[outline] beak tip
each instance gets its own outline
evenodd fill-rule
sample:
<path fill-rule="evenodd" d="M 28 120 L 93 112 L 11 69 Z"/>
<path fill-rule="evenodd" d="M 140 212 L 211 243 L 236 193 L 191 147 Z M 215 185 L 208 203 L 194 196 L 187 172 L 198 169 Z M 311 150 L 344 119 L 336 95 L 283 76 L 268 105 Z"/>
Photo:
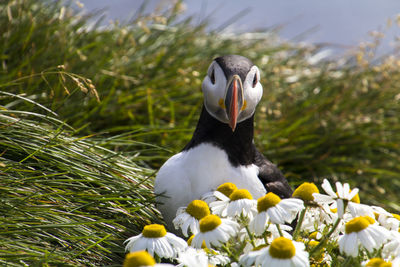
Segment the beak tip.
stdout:
<path fill-rule="evenodd" d="M 232 132 L 234 132 L 236 128 L 236 123 L 229 123 L 230 129 L 231 127 Z"/>

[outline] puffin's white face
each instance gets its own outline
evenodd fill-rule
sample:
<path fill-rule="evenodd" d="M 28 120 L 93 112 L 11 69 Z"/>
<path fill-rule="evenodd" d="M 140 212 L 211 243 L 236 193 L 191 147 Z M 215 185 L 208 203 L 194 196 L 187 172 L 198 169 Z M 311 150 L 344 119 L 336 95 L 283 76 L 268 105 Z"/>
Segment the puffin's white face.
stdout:
<path fill-rule="evenodd" d="M 263 89 L 260 83 L 260 74 L 259 69 L 246 58 L 239 56 L 231 55 L 215 59 L 208 68 L 207 76 L 203 79 L 202 88 L 204 95 L 204 102 L 206 109 L 210 115 L 222 122 L 229 124 L 234 132 L 236 124 L 249 118 L 254 114 L 256 106 L 262 97 Z"/>

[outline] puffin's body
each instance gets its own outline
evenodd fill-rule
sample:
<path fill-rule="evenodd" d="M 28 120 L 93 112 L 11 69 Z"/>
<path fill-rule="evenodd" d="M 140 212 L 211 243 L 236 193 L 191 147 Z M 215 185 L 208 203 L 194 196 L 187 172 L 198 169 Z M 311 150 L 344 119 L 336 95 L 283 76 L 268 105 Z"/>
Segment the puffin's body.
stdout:
<path fill-rule="evenodd" d="M 187 206 L 193 199 L 200 199 L 202 195 L 215 189 L 224 182 L 232 182 L 240 189 L 248 189 L 255 200 L 271 191 L 283 198 L 290 197 L 292 191 L 285 178 L 278 168 L 264 157 L 256 148 L 253 142 L 253 128 L 255 108 L 262 95 L 262 87 L 259 81 L 259 70 L 251 61 L 244 57 L 235 55 L 229 55 L 215 59 L 210 66 L 202 85 L 204 96 L 204 103 L 198 124 L 191 140 L 181 152 L 168 159 L 158 172 L 155 183 L 155 192 L 157 196 L 158 207 L 162 214 L 166 223 L 170 226 L 178 208 Z"/>

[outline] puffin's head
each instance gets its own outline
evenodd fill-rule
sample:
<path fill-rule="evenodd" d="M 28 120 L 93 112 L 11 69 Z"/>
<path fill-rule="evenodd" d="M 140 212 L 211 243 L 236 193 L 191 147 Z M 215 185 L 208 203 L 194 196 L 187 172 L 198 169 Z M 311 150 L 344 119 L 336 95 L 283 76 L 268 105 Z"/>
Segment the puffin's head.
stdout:
<path fill-rule="evenodd" d="M 242 56 L 236 55 L 227 55 L 214 59 L 208 69 L 207 76 L 203 79 L 202 88 L 204 95 L 204 101 L 205 107 L 209 114 L 220 121 L 229 125 L 234 132 L 236 124 L 245 120 L 253 115 L 256 107 L 262 96 L 263 89 L 260 83 L 260 74 L 258 68 L 248 59 Z"/>

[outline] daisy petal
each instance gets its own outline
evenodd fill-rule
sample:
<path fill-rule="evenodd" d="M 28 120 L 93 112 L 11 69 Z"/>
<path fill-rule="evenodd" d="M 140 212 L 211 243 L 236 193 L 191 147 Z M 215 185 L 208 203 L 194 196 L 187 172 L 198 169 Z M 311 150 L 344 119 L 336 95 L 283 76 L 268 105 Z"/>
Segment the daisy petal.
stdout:
<path fill-rule="evenodd" d="M 357 188 L 353 188 L 349 194 L 348 199 L 349 200 L 350 200 L 356 196 L 359 191 L 359 189 Z"/>
<path fill-rule="evenodd" d="M 328 180 L 326 179 L 324 179 L 322 185 L 321 185 L 324 190 L 329 196 L 333 197 L 337 197 L 336 193 L 333 190 Z"/>

